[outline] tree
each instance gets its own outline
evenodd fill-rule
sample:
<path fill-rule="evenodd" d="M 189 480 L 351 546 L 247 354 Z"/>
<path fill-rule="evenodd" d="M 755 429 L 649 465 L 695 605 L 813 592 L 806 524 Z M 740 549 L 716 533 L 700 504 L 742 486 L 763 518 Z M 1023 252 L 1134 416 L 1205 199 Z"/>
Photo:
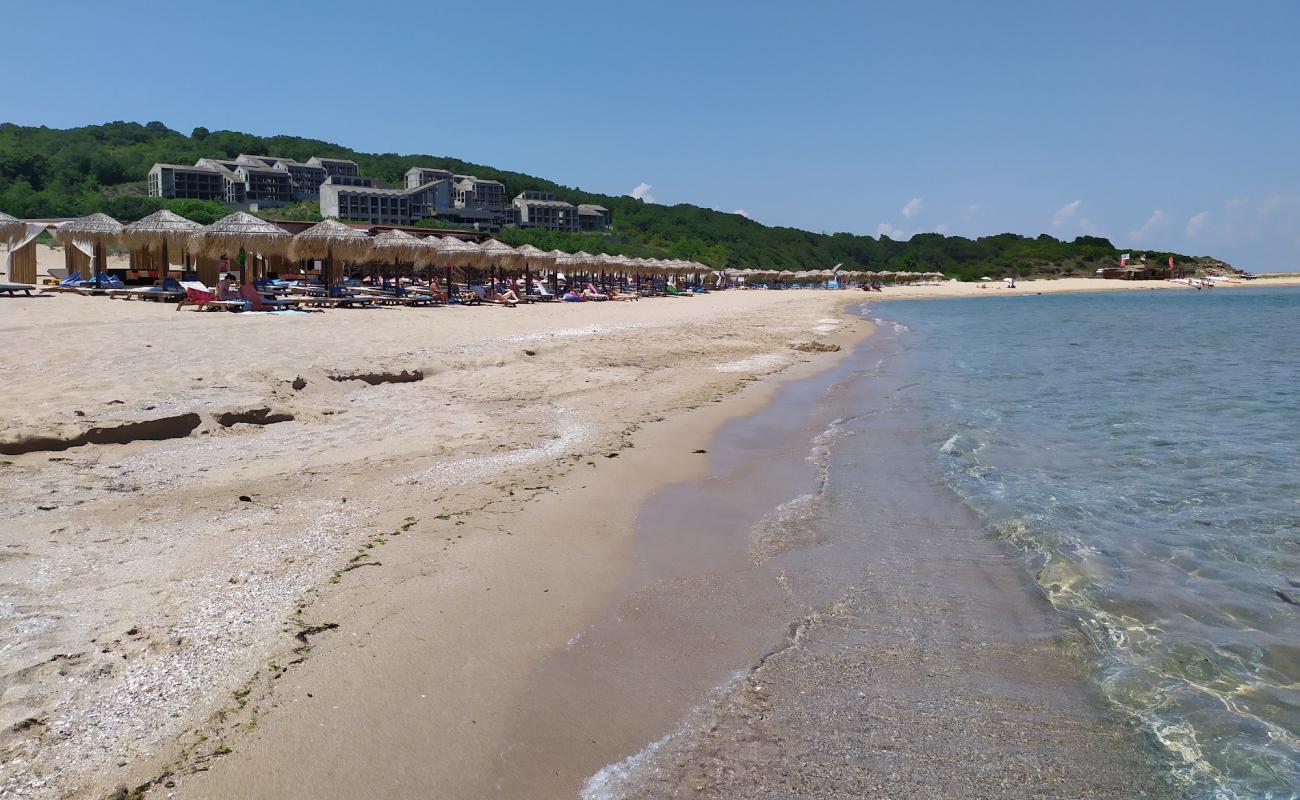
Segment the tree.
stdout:
<path fill-rule="evenodd" d="M 201 141 L 207 138 L 210 132 L 206 127 L 195 127 L 192 131 L 191 138 L 197 141 Z"/>

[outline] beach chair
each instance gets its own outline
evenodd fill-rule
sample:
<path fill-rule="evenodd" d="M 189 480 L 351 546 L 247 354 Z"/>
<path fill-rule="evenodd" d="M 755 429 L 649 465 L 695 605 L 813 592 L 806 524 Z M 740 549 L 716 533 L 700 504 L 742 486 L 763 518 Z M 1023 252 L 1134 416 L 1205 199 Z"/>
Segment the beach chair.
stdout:
<path fill-rule="evenodd" d="M 529 296 L 534 300 L 542 302 L 553 302 L 558 299 L 544 281 L 534 281 L 533 290 Z"/>
<path fill-rule="evenodd" d="M 244 284 L 240 286 L 239 293 L 242 299 L 248 303 L 248 309 L 252 311 L 272 311 L 297 308 L 295 301 L 264 298 L 255 284 Z"/>
<path fill-rule="evenodd" d="M 31 291 L 35 286 L 24 284 L 20 284 L 0 283 L 0 293 L 11 297 L 15 297 L 19 291 L 25 296 L 31 297 Z"/>
<path fill-rule="evenodd" d="M 113 291 L 125 289 L 125 285 L 120 277 L 107 273 L 101 273 L 88 281 L 84 281 L 75 287 L 76 292 L 86 295 L 106 295 Z"/>
<path fill-rule="evenodd" d="M 246 308 L 246 303 L 242 300 L 218 300 L 215 293 L 199 281 L 183 282 L 179 284 L 185 289 L 186 297 L 177 304 L 177 311 L 188 305 L 194 306 L 199 310 L 204 311 L 208 310 L 241 311 Z"/>

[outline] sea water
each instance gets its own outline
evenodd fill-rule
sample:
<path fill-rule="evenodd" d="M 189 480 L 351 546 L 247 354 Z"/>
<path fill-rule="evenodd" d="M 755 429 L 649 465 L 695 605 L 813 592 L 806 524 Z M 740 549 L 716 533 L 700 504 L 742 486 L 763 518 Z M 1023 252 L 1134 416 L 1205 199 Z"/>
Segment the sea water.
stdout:
<path fill-rule="evenodd" d="M 1088 637 L 1091 675 L 1111 702 L 1140 723 L 1170 756 L 1169 763 L 1190 797 L 1291 798 L 1300 796 L 1300 288 L 1244 288 L 1198 291 L 997 297 L 874 304 L 867 313 L 904 332 L 916 415 L 925 421 L 931 458 L 949 486 L 980 515 L 990 534 L 1019 549 L 1042 592 Z"/>

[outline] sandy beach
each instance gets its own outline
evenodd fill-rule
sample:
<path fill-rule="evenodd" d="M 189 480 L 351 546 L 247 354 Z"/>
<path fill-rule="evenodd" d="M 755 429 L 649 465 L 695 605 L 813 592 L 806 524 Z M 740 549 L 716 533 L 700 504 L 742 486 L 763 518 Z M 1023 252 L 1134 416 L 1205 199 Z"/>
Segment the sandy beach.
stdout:
<path fill-rule="evenodd" d="M 202 314 L 165 305 L 72 296 L 5 299 L 0 322 L 10 346 L 0 371 L 1 451 L 0 619 L 0 786 L 13 797 L 101 797 L 122 788 L 148 787 L 163 796 L 356 796 L 384 775 L 390 791 L 473 797 L 501 790 L 503 746 L 515 740 L 536 672 L 602 615 L 635 573 L 633 522 L 656 490 L 706 473 L 709 441 L 723 423 L 764 408 L 780 382 L 831 368 L 871 327 L 843 310 L 865 299 L 861 291 L 732 291 L 685 299 L 507 308 L 380 309 L 285 315 Z M 560 764 L 532 796 L 570 796 L 595 769 L 587 755 Z M 1005 293 L 1149 288 L 1094 281 L 1025 283 Z M 872 293 L 871 299 L 1004 293 L 946 285 Z M 705 671 L 683 670 L 679 687 L 668 670 L 656 696 L 691 696 Z M 647 744 L 624 727 L 593 752 L 630 754 Z M 538 779 L 537 760 L 510 780 Z"/>
<path fill-rule="evenodd" d="M 0 564 L 6 616 L 2 659 L 4 786 L 15 796 L 91 796 L 206 763 L 232 737 L 247 738 L 262 709 L 285 701 L 267 690 L 326 640 L 345 649 L 365 643 L 364 630 L 315 630 L 341 622 L 336 610 L 397 602 L 402 581 L 431 574 L 449 594 L 488 584 L 462 601 L 461 622 L 499 610 L 520 627 L 481 636 L 474 626 L 449 629 L 437 650 L 474 671 L 504 716 L 511 686 L 545 647 L 621 573 L 620 548 L 640 493 L 677 473 L 617 475 L 620 455 L 643 425 L 674 431 L 655 440 L 690 463 L 691 429 L 662 421 L 692 407 L 712 406 L 759 375 L 825 357 L 831 339 L 865 335 L 864 323 L 842 324 L 837 309 L 855 298 L 846 293 L 750 292 L 624 303 L 497 308 L 389 309 L 341 313 L 247 316 L 177 312 L 172 306 L 68 296 L 6 302 L 1 324 L 12 342 L 0 397 L 7 425 L 2 470 L 5 559 Z M 530 507 L 565 476 L 593 474 L 597 463 L 619 489 L 589 501 L 570 493 L 549 526 Z M 499 521 L 527 514 L 531 536 L 501 534 Z M 520 591 L 544 581 L 558 590 L 542 604 Z M 94 429 L 109 443 L 62 448 Z M 483 712 L 478 735 L 491 731 L 493 716 Z M 577 529 L 568 502 L 584 505 Z"/>

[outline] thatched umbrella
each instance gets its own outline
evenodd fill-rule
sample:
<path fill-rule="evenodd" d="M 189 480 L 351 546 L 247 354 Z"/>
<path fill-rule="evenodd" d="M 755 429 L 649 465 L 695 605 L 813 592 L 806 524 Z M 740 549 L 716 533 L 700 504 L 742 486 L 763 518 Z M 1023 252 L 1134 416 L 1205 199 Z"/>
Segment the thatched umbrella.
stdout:
<path fill-rule="evenodd" d="M 237 253 L 241 249 L 265 255 L 281 255 L 288 249 L 291 237 L 284 229 L 244 212 L 236 212 L 202 228 L 193 235 L 190 246 L 193 252 L 212 257 Z M 252 273 L 250 265 L 246 259 L 242 278 L 244 282 L 252 282 Z"/>
<path fill-rule="evenodd" d="M 427 240 L 396 229 L 391 229 L 378 234 L 373 240 L 373 254 L 378 258 L 382 258 L 386 261 L 391 260 L 395 277 L 402 262 L 409 262 L 415 267 L 422 263 L 426 265 L 432 261 L 435 245 Z"/>
<path fill-rule="evenodd" d="M 0 212 L 0 240 L 7 242 L 11 242 L 20 238 L 26 232 L 26 224 L 20 220 L 7 214 Z"/>
<path fill-rule="evenodd" d="M 327 289 L 336 281 L 336 258 L 351 261 L 362 260 L 368 256 L 372 247 L 372 239 L 366 232 L 353 228 L 333 219 L 326 219 L 294 235 L 288 247 L 288 255 L 295 260 L 314 259 L 323 259 L 322 280 Z"/>
<path fill-rule="evenodd" d="M 531 293 L 532 275 L 532 269 L 553 269 L 556 263 L 556 256 L 541 250 L 530 244 L 525 244 L 515 249 L 524 259 L 525 294 Z"/>
<path fill-rule="evenodd" d="M 446 287 L 449 298 L 453 291 L 453 268 L 458 267 L 468 268 L 481 266 L 485 260 L 482 248 L 474 242 L 463 240 L 447 234 L 440 239 L 429 237 L 435 246 L 435 263 L 445 270 Z"/>
<path fill-rule="evenodd" d="M 512 270 L 524 268 L 526 259 L 519 251 L 505 243 L 495 239 L 491 239 L 479 245 L 489 269 L 489 282 L 492 286 L 492 291 L 495 292 L 496 275 L 499 270 Z"/>
<path fill-rule="evenodd" d="M 71 245 L 75 242 L 90 242 L 95 250 L 92 265 L 92 273 L 96 276 L 104 270 L 105 264 L 104 249 L 107 244 L 118 241 L 123 231 L 123 227 L 120 223 L 103 213 L 96 213 L 60 224 L 55 230 L 54 236 L 65 245 Z"/>
<path fill-rule="evenodd" d="M 184 218 L 164 208 L 124 227 L 121 240 L 126 246 L 148 250 L 160 249 L 161 265 L 159 271 L 159 286 L 163 284 L 170 272 L 169 254 L 173 248 L 183 253 L 193 234 L 201 228 L 199 224 Z"/>

